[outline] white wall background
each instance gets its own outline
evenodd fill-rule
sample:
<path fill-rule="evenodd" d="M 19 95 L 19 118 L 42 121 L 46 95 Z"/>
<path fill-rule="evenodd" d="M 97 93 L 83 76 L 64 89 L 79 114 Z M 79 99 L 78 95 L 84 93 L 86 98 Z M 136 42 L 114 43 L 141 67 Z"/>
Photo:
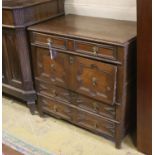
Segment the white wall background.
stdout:
<path fill-rule="evenodd" d="M 70 13 L 74 14 L 90 16 L 101 17 L 117 19 L 124 20 L 129 20 L 136 21 L 136 0 L 65 0 L 65 6 L 66 14 Z"/>

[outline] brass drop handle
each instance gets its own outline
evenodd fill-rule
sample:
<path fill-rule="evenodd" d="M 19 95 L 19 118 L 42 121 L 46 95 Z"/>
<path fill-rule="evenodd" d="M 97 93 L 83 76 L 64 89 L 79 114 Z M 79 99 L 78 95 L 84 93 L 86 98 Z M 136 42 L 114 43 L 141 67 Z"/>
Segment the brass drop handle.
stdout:
<path fill-rule="evenodd" d="M 96 122 L 95 122 L 94 127 L 96 130 L 98 126 Z"/>
<path fill-rule="evenodd" d="M 98 78 L 94 77 L 93 76 L 92 81 L 93 86 L 96 86 L 97 84 L 97 79 Z"/>
<path fill-rule="evenodd" d="M 56 113 L 57 111 L 58 110 L 56 105 L 54 105 L 53 109 Z"/>
<path fill-rule="evenodd" d="M 54 58 L 54 53 L 52 49 L 52 41 L 49 37 L 47 40 L 48 41 L 47 45 L 48 44 L 50 55 L 52 61 Z"/>
<path fill-rule="evenodd" d="M 41 84 L 40 87 L 41 88 L 45 90 L 47 90 L 49 89 L 45 86 Z"/>
<path fill-rule="evenodd" d="M 42 101 L 44 105 L 48 105 L 48 102 L 46 100 L 42 100 Z"/>
<path fill-rule="evenodd" d="M 98 47 L 95 46 L 91 49 L 93 50 L 93 54 L 96 56 L 98 51 Z"/>
<path fill-rule="evenodd" d="M 93 107 L 96 112 L 97 110 L 98 112 L 98 105 L 95 101 L 93 104 Z"/>
<path fill-rule="evenodd" d="M 53 98 L 54 97 L 57 96 L 56 91 L 57 90 L 53 90 L 52 93 Z"/>
<path fill-rule="evenodd" d="M 74 58 L 75 57 L 71 56 L 69 58 L 69 63 L 72 64 L 74 63 Z"/>

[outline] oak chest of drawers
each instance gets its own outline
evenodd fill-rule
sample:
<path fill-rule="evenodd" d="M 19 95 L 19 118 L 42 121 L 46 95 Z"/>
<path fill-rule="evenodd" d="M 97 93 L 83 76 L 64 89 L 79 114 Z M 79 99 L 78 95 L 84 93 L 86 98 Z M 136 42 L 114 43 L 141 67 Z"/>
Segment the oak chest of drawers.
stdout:
<path fill-rule="evenodd" d="M 3 10 L 2 8 L 3 19 L 2 23 L 3 23 L 3 74 L 3 93 L 11 95 L 26 101 L 31 110 L 32 114 L 34 111 L 36 97 L 36 94 L 34 88 L 30 62 L 29 51 L 29 45 L 26 28 L 29 26 L 54 17 L 59 16 L 64 14 L 64 5 L 63 0 L 3 0 Z"/>
<path fill-rule="evenodd" d="M 37 93 L 39 110 L 41 114 L 47 113 L 58 118 L 60 118 L 87 129 L 93 132 L 104 136 L 116 142 L 116 147 L 120 149 L 121 141 L 129 129 L 133 121 L 132 117 L 134 114 L 135 97 L 136 67 L 136 23 L 127 21 L 120 21 L 108 19 L 104 19 L 72 15 L 62 16 L 62 17 L 29 27 L 29 35 L 31 42 L 33 68 L 35 79 L 35 86 Z"/>

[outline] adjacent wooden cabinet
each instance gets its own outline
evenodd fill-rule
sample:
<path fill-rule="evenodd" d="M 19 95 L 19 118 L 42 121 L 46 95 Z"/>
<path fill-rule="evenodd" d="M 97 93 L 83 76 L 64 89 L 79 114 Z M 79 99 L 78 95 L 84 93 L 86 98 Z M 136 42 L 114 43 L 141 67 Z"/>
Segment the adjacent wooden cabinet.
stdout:
<path fill-rule="evenodd" d="M 36 97 L 36 93 L 34 89 L 33 82 L 31 67 L 30 56 L 29 46 L 26 28 L 29 26 L 39 22 L 59 16 L 64 14 L 64 0 L 23 0 L 25 1 L 17 0 L 3 0 L 3 11 L 2 9 L 3 17 L 3 55 L 2 53 L 3 61 L 3 77 L 2 75 L 3 81 L 3 93 L 11 95 L 26 101 L 32 113 L 34 112 L 35 103 Z"/>
<path fill-rule="evenodd" d="M 148 155 L 152 155 L 152 0 L 137 0 L 137 144 L 138 150 Z"/>
<path fill-rule="evenodd" d="M 67 15 L 32 26 L 28 27 L 31 44 L 32 61 L 35 81 L 35 86 L 38 98 L 37 102 L 39 106 L 39 110 L 41 115 L 45 113 L 68 121 L 79 126 L 87 129 L 93 132 L 104 136 L 116 142 L 116 147 L 120 149 L 122 139 L 131 128 L 134 118 L 135 113 L 134 108 L 136 105 L 135 97 L 136 77 L 136 22 L 122 21 L 108 19 L 104 19 L 89 17 L 85 17 L 73 15 Z"/>

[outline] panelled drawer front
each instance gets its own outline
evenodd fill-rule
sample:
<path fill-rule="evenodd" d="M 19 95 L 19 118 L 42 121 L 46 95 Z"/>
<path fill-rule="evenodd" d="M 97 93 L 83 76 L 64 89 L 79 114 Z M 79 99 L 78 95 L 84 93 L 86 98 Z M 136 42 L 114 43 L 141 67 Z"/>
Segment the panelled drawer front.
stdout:
<path fill-rule="evenodd" d="M 114 47 L 106 45 L 92 43 L 88 42 L 80 41 L 75 41 L 75 51 L 78 52 L 84 53 L 86 54 L 90 54 L 96 57 L 101 57 L 109 59 L 116 60 L 116 49 Z"/>
<path fill-rule="evenodd" d="M 102 119 L 89 113 L 87 113 L 83 111 L 77 111 L 76 124 L 77 124 L 84 127 L 88 129 L 90 129 L 94 131 L 98 132 L 102 134 L 102 133 L 107 135 L 111 137 L 114 137 L 115 135 L 115 123 L 113 122 L 111 122 L 107 120 Z"/>
<path fill-rule="evenodd" d="M 70 77 L 68 73 L 69 69 L 68 68 L 69 64 L 68 66 L 69 59 L 67 54 L 63 54 L 63 53 L 56 52 L 55 55 L 54 59 L 51 59 L 49 50 L 47 49 L 36 47 L 35 46 L 33 53 L 33 64 L 34 68 L 35 78 L 38 78 L 44 81 L 46 81 L 52 84 L 59 86 L 66 87 L 68 88 L 68 82 Z"/>
<path fill-rule="evenodd" d="M 75 62 L 77 66 L 75 67 L 77 70 L 76 80 L 74 83 L 74 88 L 77 92 L 101 101 L 110 104 L 114 104 L 115 102 L 116 85 L 116 81 L 117 67 L 113 65 L 99 62 L 100 61 L 96 61 L 89 59 L 88 59 L 81 57 L 76 57 L 76 62 Z"/>
<path fill-rule="evenodd" d="M 48 46 L 49 41 L 54 49 L 55 48 L 64 49 L 64 51 L 67 47 L 67 43 L 66 39 L 62 37 L 58 37 L 50 35 L 48 35 L 40 33 L 32 33 L 32 37 L 31 39 L 32 43 L 39 44 L 44 44 L 42 45 Z"/>
<path fill-rule="evenodd" d="M 64 102 L 71 102 L 70 91 L 66 89 L 60 88 L 62 87 L 57 87 L 53 85 L 47 83 L 41 82 L 38 80 L 37 79 L 35 86 L 36 84 L 36 89 L 38 94 L 39 93 L 55 99 L 56 100 Z"/>
<path fill-rule="evenodd" d="M 53 99 L 61 102 L 65 102 L 80 108 L 97 114 L 108 118 L 115 119 L 115 106 L 108 105 L 98 101 L 92 99 L 81 95 L 77 93 L 67 90 L 69 89 L 64 89 L 60 87 L 57 87 L 53 85 L 37 80 L 36 81 L 36 89 L 39 94 L 42 94 L 52 98 L 55 98 Z"/>
<path fill-rule="evenodd" d="M 51 99 L 40 96 L 38 96 L 38 103 L 43 111 L 46 111 L 52 113 L 50 114 L 54 114 L 64 119 L 68 120 L 72 120 L 72 118 L 74 114 L 74 112 L 71 107 L 67 106 L 65 106 L 65 105 L 58 102 L 54 100 L 51 100 Z"/>
<path fill-rule="evenodd" d="M 115 135 L 115 123 L 104 119 L 96 116 L 92 114 L 82 110 L 72 107 L 71 107 L 67 104 L 65 104 L 51 100 L 51 99 L 40 96 L 39 95 L 38 100 L 39 104 L 41 104 L 42 110 L 46 112 L 46 111 L 52 114 L 54 114 L 64 119 L 72 122 L 77 125 L 81 126 L 92 131 L 97 132 L 101 134 L 105 134 L 111 137 L 114 137 Z"/>
<path fill-rule="evenodd" d="M 86 110 L 97 114 L 108 118 L 115 119 L 115 106 L 111 106 L 98 101 L 92 99 L 81 95 L 76 94 L 78 95 L 74 95 L 76 96 L 76 99 L 73 100 L 73 104 L 81 108 L 81 109 L 85 109 Z"/>

